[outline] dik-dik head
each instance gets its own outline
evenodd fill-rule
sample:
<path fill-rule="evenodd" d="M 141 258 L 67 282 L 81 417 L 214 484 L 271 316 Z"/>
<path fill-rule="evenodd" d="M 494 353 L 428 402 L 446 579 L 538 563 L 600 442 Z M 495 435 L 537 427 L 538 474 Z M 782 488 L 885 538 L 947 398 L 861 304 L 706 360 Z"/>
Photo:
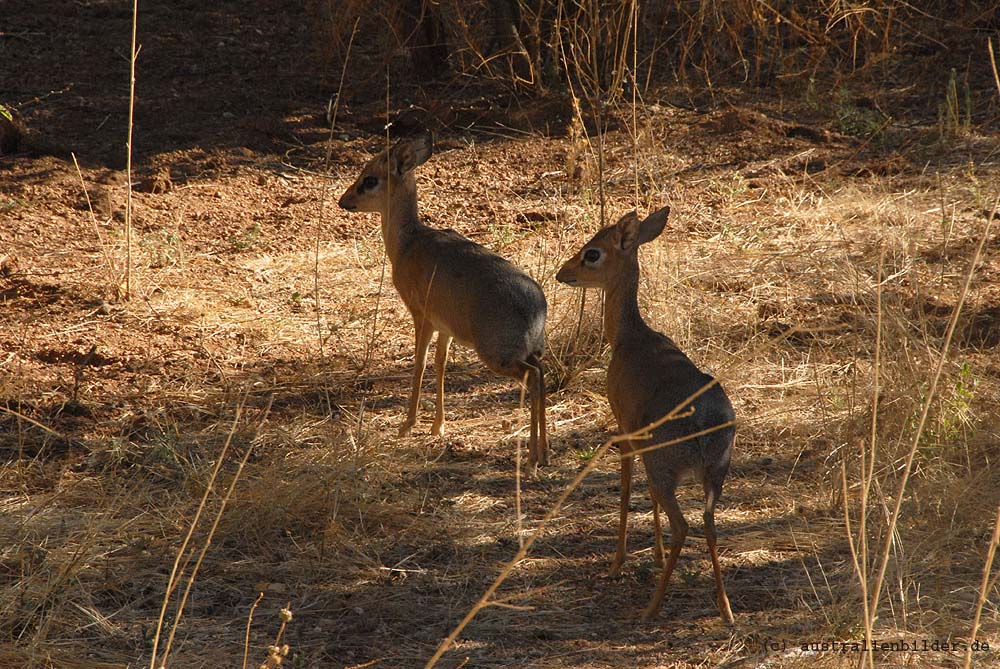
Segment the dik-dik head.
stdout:
<path fill-rule="evenodd" d="M 425 133 L 412 139 L 398 141 L 392 148 L 377 155 L 367 163 L 356 180 L 344 193 L 339 201 L 340 207 L 350 211 L 375 212 L 384 213 L 389 210 L 389 201 L 391 197 L 397 197 L 408 190 L 413 190 L 413 170 L 427 160 L 432 154 L 432 137 L 430 133 Z"/>
<path fill-rule="evenodd" d="M 626 214 L 615 224 L 601 230 L 578 252 L 563 265 L 555 277 L 560 282 L 579 287 L 605 288 L 614 278 L 637 263 L 637 251 L 639 246 L 656 238 L 662 233 L 670 210 L 668 206 L 652 213 L 641 221 L 635 211 Z"/>

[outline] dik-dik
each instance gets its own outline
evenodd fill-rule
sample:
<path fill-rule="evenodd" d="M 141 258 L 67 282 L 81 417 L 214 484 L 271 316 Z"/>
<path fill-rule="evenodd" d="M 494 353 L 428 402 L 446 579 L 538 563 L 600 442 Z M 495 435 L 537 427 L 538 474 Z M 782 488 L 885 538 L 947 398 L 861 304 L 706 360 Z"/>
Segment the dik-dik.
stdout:
<path fill-rule="evenodd" d="M 714 573 L 717 605 L 725 622 L 734 622 L 725 590 L 717 551 L 714 510 L 728 472 L 735 435 L 735 411 L 721 386 L 695 366 L 670 338 L 650 328 L 640 314 L 637 297 L 639 274 L 638 247 L 660 236 L 670 211 L 666 206 L 641 221 L 634 211 L 622 217 L 616 224 L 601 230 L 559 270 L 556 279 L 572 286 L 602 288 L 605 293 L 604 332 L 613 350 L 607 373 L 607 395 L 622 434 L 636 432 L 654 424 L 701 390 L 693 401 L 651 431 L 650 439 L 625 441 L 622 450 L 620 526 L 617 550 L 610 572 L 617 574 L 625 557 L 628 510 L 634 452 L 660 444 L 669 444 L 641 452 L 652 496 L 658 560 L 663 556 L 658 507 L 666 511 L 671 529 L 670 552 L 655 594 L 642 617 L 647 620 L 657 615 L 688 530 L 674 491 L 684 477 L 692 476 L 701 482 L 705 494 L 704 529 Z"/>
<path fill-rule="evenodd" d="M 380 213 L 382 237 L 392 268 L 392 282 L 413 317 L 415 332 L 415 365 L 407 418 L 398 431 L 401 436 L 407 435 L 416 422 L 419 397 L 428 348 L 434 332 L 439 332 L 435 360 L 437 400 L 432 432 L 436 437 L 444 433 L 444 372 L 452 339 L 473 348 L 485 364 L 496 373 L 520 380 L 528 376 L 530 393 L 530 420 L 529 465 L 547 464 L 544 369 L 542 361 L 547 304 L 540 286 L 528 275 L 503 258 L 452 230 L 435 229 L 421 223 L 414 170 L 432 155 L 432 138 L 428 133 L 409 140 L 402 140 L 370 160 L 338 202 L 346 210 Z"/>

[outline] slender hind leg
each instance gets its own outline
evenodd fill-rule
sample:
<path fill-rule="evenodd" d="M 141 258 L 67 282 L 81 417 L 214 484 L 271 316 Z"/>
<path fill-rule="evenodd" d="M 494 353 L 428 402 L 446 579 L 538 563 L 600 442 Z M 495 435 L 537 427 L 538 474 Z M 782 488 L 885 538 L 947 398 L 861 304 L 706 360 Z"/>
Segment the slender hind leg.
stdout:
<path fill-rule="evenodd" d="M 538 436 L 537 446 L 540 465 L 548 465 L 546 421 L 546 389 L 543 364 L 539 356 L 533 356 L 533 362 L 535 366 L 535 386 L 532 390 L 532 415 L 531 420 L 536 424 Z"/>
<path fill-rule="evenodd" d="M 423 375 L 425 368 L 427 352 L 433 333 L 433 327 L 420 315 L 414 315 L 415 335 L 415 357 L 410 400 L 407 418 L 399 430 L 398 435 L 402 437 L 408 435 L 415 424 Z"/>
<path fill-rule="evenodd" d="M 530 429 L 528 452 L 528 466 L 532 471 L 536 470 L 539 460 L 539 432 L 537 418 L 536 392 L 534 391 L 536 366 L 532 362 L 534 356 L 529 356 L 527 360 L 517 361 L 509 365 L 491 364 L 486 358 L 482 359 L 494 372 L 516 380 L 521 386 L 522 391 L 520 398 L 528 401 Z"/>
<path fill-rule="evenodd" d="M 431 432 L 433 436 L 440 437 L 444 435 L 444 378 L 452 337 L 443 332 L 439 332 L 436 347 L 435 361 L 436 383 L 436 410 L 435 417 Z"/>
<path fill-rule="evenodd" d="M 517 371 L 515 377 L 521 381 L 526 392 L 529 397 L 530 429 L 529 451 L 528 464 L 533 467 L 548 464 L 545 420 L 544 416 L 545 408 L 545 394 L 543 366 L 538 356 L 530 353 L 524 361 L 518 363 Z"/>
<path fill-rule="evenodd" d="M 654 498 L 652 504 L 653 510 L 654 532 L 655 541 L 653 549 L 654 557 L 654 561 L 657 567 L 663 568 L 664 564 L 665 556 L 659 506 Z"/>
<path fill-rule="evenodd" d="M 543 367 L 537 355 L 531 354 L 524 361 L 518 362 L 516 367 L 510 370 L 495 369 L 499 372 L 517 379 L 521 382 L 526 394 L 529 396 L 530 430 L 528 463 L 532 468 L 541 465 L 546 465 L 548 461 L 545 426 L 544 421 L 544 378 Z"/>
<path fill-rule="evenodd" d="M 622 443 L 621 472 L 620 515 L 618 531 L 618 540 L 616 552 L 609 571 L 609 576 L 613 577 L 618 575 L 625 558 L 627 537 L 627 523 L 631 490 L 632 470 L 634 462 L 634 456 L 628 453 L 632 450 L 627 443 Z"/>
<path fill-rule="evenodd" d="M 676 565 L 680 551 L 684 544 L 688 529 L 688 525 L 681 511 L 674 492 L 673 485 L 668 488 L 650 489 L 655 503 L 659 503 L 668 516 L 671 529 L 670 554 L 661 576 L 652 600 L 642 615 L 643 620 L 650 620 L 659 613 L 669 580 Z"/>
<path fill-rule="evenodd" d="M 527 363 L 522 363 L 523 367 L 519 379 L 521 383 L 521 400 L 527 399 L 529 407 L 529 429 L 528 462 L 529 468 L 534 472 L 539 464 L 538 445 L 538 426 L 536 420 L 536 393 L 532 391 L 535 370 Z"/>
<path fill-rule="evenodd" d="M 722 481 L 715 483 L 706 481 L 704 486 L 706 495 L 706 507 L 703 515 L 706 540 L 712 561 L 715 583 L 717 604 L 722 618 L 728 624 L 733 624 L 734 619 L 723 581 L 717 549 L 717 538 L 714 520 L 714 510 L 716 502 L 721 493 Z"/>

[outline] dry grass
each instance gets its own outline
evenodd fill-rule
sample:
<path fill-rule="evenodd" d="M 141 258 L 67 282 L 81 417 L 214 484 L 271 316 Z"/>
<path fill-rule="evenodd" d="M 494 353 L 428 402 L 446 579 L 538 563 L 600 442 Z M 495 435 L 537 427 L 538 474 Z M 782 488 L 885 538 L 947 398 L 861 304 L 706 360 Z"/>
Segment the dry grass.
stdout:
<path fill-rule="evenodd" d="M 137 269 L 136 286 L 149 302 L 120 310 L 115 318 L 134 330 L 180 325 L 200 358 L 177 348 L 147 357 L 145 386 L 123 393 L 135 407 L 121 412 L 85 377 L 80 400 L 112 418 L 66 443 L 11 415 L 4 417 L 6 447 L 26 454 L 4 464 L 7 586 L 0 603 L 12 663 L 97 666 L 144 657 L 169 566 L 243 395 L 247 407 L 233 437 L 234 458 L 250 457 L 210 547 L 180 630 L 172 662 L 200 666 L 232 661 L 242 650 L 241 623 L 258 591 L 265 593 L 254 620 L 265 621 L 290 600 L 297 616 L 285 633 L 293 657 L 398 666 L 421 661 L 517 547 L 513 509 L 513 449 L 526 418 L 513 389 L 485 375 L 467 352 L 459 352 L 449 379 L 448 439 L 388 439 L 403 414 L 411 343 L 403 308 L 393 296 L 383 298 L 370 368 L 361 367 L 382 260 L 374 226 L 355 222 L 356 237 L 322 245 L 319 258 L 325 342 L 321 353 L 309 304 L 314 256 L 305 248 L 276 256 L 240 253 L 239 273 L 261 283 L 242 299 L 224 274 L 186 281 L 208 258 L 187 252 L 182 267 Z M 881 387 L 869 545 L 879 545 L 911 432 L 969 252 L 986 225 L 964 184 L 947 176 L 832 184 L 776 179 L 764 199 L 726 190 L 727 174 L 669 182 L 644 197 L 674 204 L 669 240 L 644 253 L 643 303 L 650 319 L 709 369 L 723 370 L 793 324 L 806 330 L 732 368 L 725 381 L 741 419 L 738 457 L 719 517 L 738 627 L 731 635 L 714 623 L 697 537 L 662 624 L 720 662 L 764 651 L 764 640 L 857 639 L 859 601 L 842 524 L 841 467 L 853 500 L 858 484 L 857 445 L 869 431 L 879 257 L 883 250 Z M 962 638 L 971 621 L 998 487 L 990 468 L 997 382 L 989 350 L 973 344 L 971 317 L 963 319 L 929 417 L 898 529 L 875 637 Z M 474 161 L 513 155 L 498 147 L 443 150 L 421 177 L 428 219 L 452 225 L 519 260 L 539 277 L 550 297 L 554 393 L 551 414 L 556 464 L 523 490 L 527 531 L 613 427 L 601 390 L 604 349 L 597 338 L 600 300 L 591 293 L 581 314 L 579 298 L 551 281 L 557 262 L 595 223 L 595 204 L 581 191 L 557 201 L 526 189 L 532 169 L 475 175 Z M 534 657 L 595 667 L 613 656 L 647 664 L 672 655 L 625 621 L 650 587 L 648 517 L 640 513 L 631 571 L 621 582 L 598 580 L 613 541 L 615 464 L 601 462 L 498 595 L 518 607 L 484 609 L 452 655 L 505 664 Z M 36 395 L 29 374 L 4 377 L 3 397 L 22 399 L 21 413 L 62 433 L 72 426 L 54 401 Z M 454 212 L 453 194 L 436 187 L 435 168 L 462 175 L 468 190 L 486 195 L 482 211 Z M 970 313 L 988 308 L 993 257 L 989 253 L 970 294 Z M 499 645 L 500 630 L 516 628 L 540 641 L 521 651 Z M 527 209 L 553 213 L 553 225 L 522 230 L 517 215 Z M 275 632 L 251 629 L 250 657 L 262 660 Z M 997 631 L 996 600 L 987 595 L 980 639 Z M 627 185 L 610 193 L 609 213 L 631 208 Z M 772 667 L 814 663 L 809 654 L 772 655 Z M 550 163 L 557 142 L 533 149 L 538 166 Z M 907 661 L 939 665 L 942 655 L 912 654 Z M 567 642 L 595 637 L 568 655 Z M 68 461 L 52 449 L 80 453 Z"/>
<path fill-rule="evenodd" d="M 863 592 L 848 539 L 865 532 L 864 574 L 877 573 L 881 546 L 889 546 L 885 585 L 871 632 L 876 640 L 966 640 L 976 618 L 977 639 L 1000 642 L 1000 611 L 991 561 L 1000 482 L 994 469 L 1000 401 L 998 255 L 987 218 L 1000 175 L 995 124 L 970 120 L 959 132 L 908 128 L 832 92 L 817 115 L 836 127 L 813 142 L 772 103 L 699 113 L 672 104 L 699 88 L 711 92 L 734 61 L 755 82 L 795 70 L 869 74 L 925 20 L 902 3 L 875 3 L 880 11 L 851 12 L 839 2 L 781 19 L 758 3 L 651 3 L 642 11 L 685 18 L 682 38 L 631 30 L 612 50 L 562 55 L 554 76 L 545 58 L 635 20 L 634 3 L 518 3 L 522 21 L 496 58 L 467 29 L 452 62 L 485 70 L 518 88 L 573 87 L 568 139 L 490 126 L 492 134 L 448 132 L 419 178 L 426 220 L 455 228 L 527 267 L 548 294 L 553 465 L 515 489 L 515 455 L 528 423 L 516 389 L 486 373 L 468 351 L 457 350 L 450 368 L 446 439 L 391 437 L 404 413 L 412 355 L 410 317 L 382 279 L 383 255 L 375 222 L 333 211 L 332 194 L 349 180 L 369 147 L 357 112 L 342 114 L 343 137 L 298 148 L 280 167 L 243 166 L 134 204 L 146 227 L 137 242 L 64 201 L 94 169 L 31 185 L 55 197 L 22 242 L 33 251 L 30 269 L 0 272 L 0 286 L 11 303 L 0 360 L 0 627 L 0 666 L 113 667 L 150 663 L 161 605 L 177 631 L 169 666 L 235 666 L 241 657 L 270 666 L 411 666 L 424 663 L 501 573 L 507 578 L 442 658 L 448 666 L 857 666 L 858 654 L 816 653 L 802 643 L 864 639 Z M 642 307 L 655 327 L 669 333 L 702 367 L 720 372 L 740 418 L 737 459 L 717 517 L 737 627 L 728 630 L 716 620 L 701 536 L 692 536 L 660 622 L 639 626 L 632 618 L 653 582 L 648 501 L 639 496 L 630 560 L 621 578 L 604 579 L 616 521 L 617 464 L 597 451 L 615 428 L 604 398 L 599 296 L 566 289 L 553 280 L 560 261 L 606 219 L 666 202 L 674 208 L 665 239 L 643 253 Z M 668 58 L 678 79 L 700 77 L 701 84 L 654 90 L 638 105 L 596 103 Z M 204 554 L 181 618 L 166 593 L 174 559 Z M 961 666 L 965 650 L 876 654 L 882 666 Z M 325 23 L 339 37 L 410 19 L 376 13 L 360 21 L 355 2 Z M 98 300 L 125 254 L 132 253 L 131 302 L 109 305 Z M 947 356 L 941 353 L 967 270 L 972 278 Z M 544 535 L 521 559 L 511 559 L 548 513 Z M 458 4 L 438 3 L 449 25 L 463 27 Z M 391 33 L 383 66 L 407 41 Z M 642 44 L 642 66 L 628 65 L 628 45 Z M 972 654 L 982 667 L 996 661 L 996 650 Z M 200 503 L 218 526 L 194 522 Z M 683 506 L 697 508 L 697 491 L 684 489 Z M 986 241 L 980 266 L 968 268 L 979 242 Z M 941 379 L 931 394 L 931 372 L 941 358 Z M 910 482 L 900 486 L 912 447 Z M 889 520 L 901 489 L 899 522 Z M 333 186 L 316 170 L 332 166 Z"/>

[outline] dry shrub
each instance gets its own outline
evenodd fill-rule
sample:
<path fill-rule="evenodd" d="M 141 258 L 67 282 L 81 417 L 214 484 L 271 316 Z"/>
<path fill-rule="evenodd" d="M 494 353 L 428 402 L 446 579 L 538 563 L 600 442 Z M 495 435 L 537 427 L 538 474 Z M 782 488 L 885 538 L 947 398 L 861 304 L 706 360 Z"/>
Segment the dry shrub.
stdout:
<path fill-rule="evenodd" d="M 843 2 L 789 2 L 658 0 L 640 3 L 633 0 L 520 0 L 498 3 L 481 0 L 430 2 L 426 0 L 333 3 L 316 1 L 321 50 L 335 71 L 344 60 L 347 42 L 357 19 L 373 50 L 378 76 L 385 70 L 384 64 L 404 54 L 420 79 L 429 80 L 450 72 L 501 83 L 512 90 L 541 92 L 573 86 L 588 89 L 610 101 L 635 83 L 644 90 L 651 84 L 693 78 L 701 86 L 724 82 L 769 85 L 783 78 L 801 79 L 830 75 L 836 80 L 857 75 L 884 77 L 889 68 L 907 67 L 911 61 L 968 51 L 968 34 L 989 30 L 1000 5 L 992 0 L 967 3 L 925 3 L 919 7 L 901 0 L 877 0 L 859 5 Z"/>
<path fill-rule="evenodd" d="M 602 297 L 598 291 L 580 291 L 575 301 L 576 309 L 563 310 L 557 317 L 556 322 L 551 325 L 547 343 L 546 370 L 549 386 L 559 390 L 573 386 L 575 381 L 581 374 L 605 361 L 608 348 L 604 338 L 602 320 Z"/>

